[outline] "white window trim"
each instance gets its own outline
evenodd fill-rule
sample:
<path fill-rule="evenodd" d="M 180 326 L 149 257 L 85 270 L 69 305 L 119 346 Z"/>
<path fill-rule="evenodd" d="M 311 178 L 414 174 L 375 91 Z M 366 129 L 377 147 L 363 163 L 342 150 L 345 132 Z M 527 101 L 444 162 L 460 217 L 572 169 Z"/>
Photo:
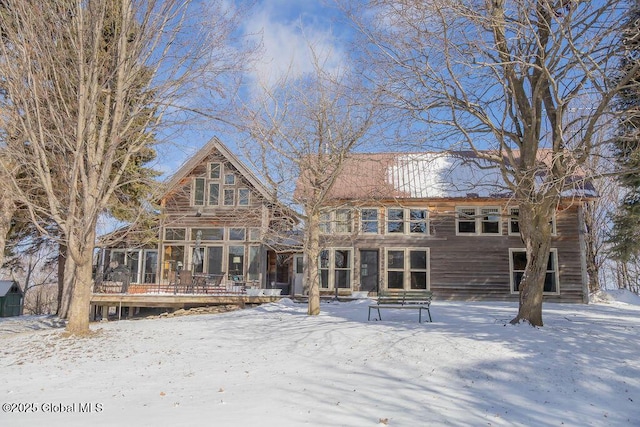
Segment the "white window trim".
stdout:
<path fill-rule="evenodd" d="M 526 248 L 509 248 L 509 273 L 510 293 L 516 295 L 520 292 L 515 290 L 514 276 L 513 259 L 513 252 L 526 252 Z M 550 248 L 550 254 L 553 254 L 554 260 L 554 264 L 555 268 L 554 272 L 556 288 L 555 292 L 543 292 L 543 295 L 560 295 L 559 267 L 558 260 L 558 253 L 557 248 Z"/>
<path fill-rule="evenodd" d="M 335 290 L 335 274 L 336 270 L 335 263 L 335 251 L 349 251 L 350 255 L 349 254 L 350 276 L 350 280 L 349 287 L 345 288 L 337 288 L 344 290 L 353 290 L 355 269 L 354 266 L 354 254 L 355 250 L 351 247 L 331 247 L 329 248 L 322 248 L 321 251 L 326 249 L 329 253 L 328 283 L 328 287 L 324 288 L 320 287 L 320 289 L 327 290 Z M 320 255 L 318 261 L 319 272 L 326 269 L 320 269 L 321 264 Z M 346 270 L 344 269 L 338 269 L 341 270 Z"/>
<path fill-rule="evenodd" d="M 221 162 L 209 162 L 208 167 L 208 173 L 207 175 L 209 180 L 214 180 L 212 181 L 220 182 L 221 179 L 223 175 L 223 167 Z M 212 165 L 218 165 L 219 167 L 219 177 L 217 178 L 213 178 L 211 177 L 211 173 L 213 169 Z"/>
<path fill-rule="evenodd" d="M 320 233 L 327 235 L 349 235 L 353 234 L 354 226 L 354 209 L 350 208 L 336 208 L 329 211 L 325 211 L 320 214 L 320 218 L 319 225 L 328 224 L 328 229 L 323 229 L 323 227 L 320 227 Z M 345 210 L 349 211 L 350 219 L 349 223 L 350 231 L 346 231 L 342 232 L 337 231 L 338 225 L 337 214 L 336 216 L 338 210 Z M 324 219 L 323 216 L 328 216 L 328 219 Z"/>
<path fill-rule="evenodd" d="M 512 210 L 515 209 L 519 209 L 519 207 L 517 206 L 509 206 L 508 209 L 509 218 L 508 223 L 508 235 L 511 236 L 520 236 L 520 232 L 513 232 L 511 228 L 511 222 Z M 551 219 L 552 226 L 551 235 L 555 237 L 556 235 L 557 237 L 557 229 L 556 212 L 554 212 L 552 216 L 552 221 Z"/>
<path fill-rule="evenodd" d="M 208 193 L 208 189 L 207 182 L 206 178 L 202 177 L 193 177 L 191 191 L 191 198 L 190 202 L 192 207 L 203 207 L 207 205 Z M 196 204 L 196 189 L 198 180 L 203 181 L 203 199 L 202 204 Z"/>
<path fill-rule="evenodd" d="M 410 252 L 413 251 L 426 251 L 427 261 L 426 276 L 427 282 L 427 286 L 426 290 L 430 290 L 430 269 L 431 265 L 430 254 L 430 248 L 426 247 L 413 247 L 407 248 L 385 247 L 384 272 L 384 288 L 388 291 L 399 291 L 402 289 L 388 287 L 388 273 L 389 269 L 388 265 L 389 253 L 391 251 L 404 251 L 403 290 L 412 290 L 411 283 Z M 421 270 L 413 270 L 416 271 L 423 271 Z M 393 269 L 395 272 L 397 269 Z"/>
<path fill-rule="evenodd" d="M 381 234 L 381 230 L 380 217 L 381 217 L 379 208 L 375 207 L 362 207 L 358 210 L 359 226 L 359 233 L 367 235 L 377 235 Z M 363 222 L 371 223 L 375 221 L 369 220 L 363 221 L 362 216 L 362 210 L 375 210 L 377 214 L 376 217 L 377 231 L 373 232 L 363 231 Z"/>
<path fill-rule="evenodd" d="M 251 190 L 248 188 L 239 188 L 238 190 L 237 201 L 237 205 L 240 206 L 247 206 L 251 205 Z M 240 195 L 241 191 L 247 191 L 248 195 L 247 198 L 247 202 L 246 204 L 242 204 L 240 203 L 241 199 Z"/>
<path fill-rule="evenodd" d="M 384 234 L 389 235 L 421 236 L 426 236 L 430 235 L 430 220 L 429 209 L 426 207 L 408 207 L 404 208 L 398 207 L 385 207 L 384 228 Z M 410 211 L 412 210 L 424 210 L 426 213 L 425 223 L 426 228 L 424 233 L 411 233 L 411 224 Z M 403 232 L 401 233 L 393 232 L 389 232 L 388 224 L 389 222 L 389 216 L 388 211 L 391 209 L 403 210 Z"/>
<path fill-rule="evenodd" d="M 500 206 L 491 205 L 481 206 L 455 206 L 455 228 L 456 236 L 503 236 L 503 228 L 502 209 Z M 482 233 L 482 209 L 498 209 L 498 233 Z M 475 210 L 475 232 L 471 233 L 463 232 L 459 232 L 459 211 L 464 209 Z"/>

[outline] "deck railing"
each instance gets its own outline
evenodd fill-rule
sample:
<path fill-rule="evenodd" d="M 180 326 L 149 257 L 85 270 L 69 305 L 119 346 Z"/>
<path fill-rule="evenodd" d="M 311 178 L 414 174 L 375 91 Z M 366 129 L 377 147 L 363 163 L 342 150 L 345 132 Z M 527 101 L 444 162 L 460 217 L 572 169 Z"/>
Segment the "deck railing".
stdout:
<path fill-rule="evenodd" d="M 178 280 L 172 283 L 158 283 L 130 284 L 120 281 L 104 281 L 94 284 L 94 293 L 144 294 L 174 294 L 223 295 L 245 295 L 247 292 L 247 287 L 252 288 L 258 284 L 237 281 L 225 280 L 225 275 L 198 275 L 190 276 L 186 280 L 184 274 L 182 280 Z"/>

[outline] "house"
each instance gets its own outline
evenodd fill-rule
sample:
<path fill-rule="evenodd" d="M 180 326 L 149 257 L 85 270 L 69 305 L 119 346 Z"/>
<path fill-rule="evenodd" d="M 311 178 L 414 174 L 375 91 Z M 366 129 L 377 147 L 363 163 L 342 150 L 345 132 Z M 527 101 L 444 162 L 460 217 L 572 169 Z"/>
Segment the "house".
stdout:
<path fill-rule="evenodd" d="M 283 271 L 276 252 L 266 243 L 281 231 L 291 229 L 294 221 L 287 211 L 275 202 L 261 181 L 217 138 L 213 138 L 183 165 L 166 183 L 164 193 L 159 197 L 160 215 L 154 229 L 157 236 L 152 243 L 143 244 L 134 236 L 117 247 L 104 248 L 95 268 L 101 273 L 104 283 L 119 283 L 112 290 L 119 293 L 173 292 L 173 286 L 183 278 L 196 275 L 214 279 L 219 284 L 240 282 L 244 285 L 263 289 L 280 282 L 285 293 L 289 292 L 289 270 Z M 122 274 L 130 276 L 123 281 Z"/>
<path fill-rule="evenodd" d="M 321 292 L 349 294 L 354 291 L 377 292 L 381 290 L 430 289 L 438 299 L 497 300 L 517 300 L 519 283 L 526 263 L 526 253 L 519 233 L 518 207 L 497 168 L 492 168 L 470 152 L 444 153 L 396 153 L 352 154 L 346 160 L 342 171 L 328 197 L 321 219 L 322 248 L 320 263 Z M 564 193 L 561 203 L 552 219 L 553 239 L 543 296 L 547 301 L 586 302 L 588 298 L 582 216 L 583 205 L 595 197 L 594 189 L 576 176 L 574 188 Z M 298 182 L 297 194 L 304 195 L 304 182 Z"/>
<path fill-rule="evenodd" d="M 0 317 L 22 316 L 24 300 L 24 294 L 18 283 L 12 280 L 0 280 Z"/>

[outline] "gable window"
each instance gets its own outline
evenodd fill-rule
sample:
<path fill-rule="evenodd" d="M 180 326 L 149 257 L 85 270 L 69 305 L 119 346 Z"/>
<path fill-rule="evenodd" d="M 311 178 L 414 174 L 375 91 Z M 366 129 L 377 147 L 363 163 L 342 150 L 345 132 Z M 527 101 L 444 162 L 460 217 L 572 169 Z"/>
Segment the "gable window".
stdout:
<path fill-rule="evenodd" d="M 249 234 L 248 232 L 249 240 L 252 241 L 258 241 L 262 240 L 260 238 L 261 231 L 260 228 L 249 228 Z"/>
<path fill-rule="evenodd" d="M 515 207 L 511 207 L 509 210 L 510 215 L 509 222 L 509 235 L 520 235 L 519 220 L 519 208 Z M 551 225 L 551 234 L 556 236 L 556 217 L 555 212 L 552 216 L 550 223 Z"/>
<path fill-rule="evenodd" d="M 227 185 L 234 185 L 235 183 L 235 175 L 232 173 L 228 173 L 224 175 L 224 184 Z"/>
<path fill-rule="evenodd" d="M 219 184 L 217 183 L 210 183 L 209 186 L 209 197 L 208 204 L 211 205 L 218 205 L 219 203 Z"/>
<path fill-rule="evenodd" d="M 378 209 L 374 208 L 366 208 L 360 210 L 361 220 L 361 231 L 364 233 L 377 234 L 379 229 L 378 216 Z"/>
<path fill-rule="evenodd" d="M 250 190 L 245 188 L 242 188 L 238 190 L 238 205 L 242 206 L 246 206 L 250 204 Z"/>
<path fill-rule="evenodd" d="M 388 234 L 396 233 L 401 234 L 428 234 L 428 213 L 427 209 L 415 209 L 393 208 L 388 208 L 386 222 Z"/>
<path fill-rule="evenodd" d="M 195 178 L 194 181 L 193 195 L 194 193 L 193 204 L 195 206 L 204 206 L 205 202 L 205 178 Z"/>
<path fill-rule="evenodd" d="M 210 162 L 209 168 L 210 172 L 209 173 L 209 178 L 217 180 L 220 179 L 221 173 L 221 163 L 215 162 L 211 163 Z"/>
<path fill-rule="evenodd" d="M 456 234 L 501 235 L 501 227 L 500 208 L 496 207 L 458 207 L 456 210 Z"/>
<path fill-rule="evenodd" d="M 429 250 L 426 248 L 417 248 L 415 249 L 391 249 L 387 250 L 387 289 L 409 290 L 412 289 L 429 289 L 429 277 L 428 270 Z"/>
<path fill-rule="evenodd" d="M 224 205 L 227 206 L 231 206 L 235 205 L 235 190 L 229 189 L 225 189 L 224 192 Z"/>
<path fill-rule="evenodd" d="M 509 249 L 510 255 L 511 290 L 512 294 L 519 292 L 519 284 L 522 279 L 526 266 L 527 260 L 526 249 Z M 551 249 L 549 256 L 545 277 L 544 288 L 544 293 L 556 294 L 559 292 L 558 281 L 557 256 L 557 249 Z"/>

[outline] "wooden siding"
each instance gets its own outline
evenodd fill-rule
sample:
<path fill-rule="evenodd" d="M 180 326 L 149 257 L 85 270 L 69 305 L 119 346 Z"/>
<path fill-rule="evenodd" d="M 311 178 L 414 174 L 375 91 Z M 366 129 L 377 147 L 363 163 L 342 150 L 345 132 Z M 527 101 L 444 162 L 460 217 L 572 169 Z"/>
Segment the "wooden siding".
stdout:
<path fill-rule="evenodd" d="M 359 268 L 358 253 L 360 249 L 380 249 L 380 278 L 385 287 L 385 250 L 405 248 L 430 248 L 430 286 L 435 298 L 444 299 L 488 300 L 518 300 L 518 295 L 510 291 L 510 249 L 525 249 L 519 235 L 508 235 L 508 206 L 505 200 L 461 200 L 403 201 L 402 208 L 429 208 L 429 235 L 414 235 L 384 234 L 384 207 L 379 210 L 379 222 L 380 234 L 360 234 L 324 236 L 324 247 L 354 248 L 355 256 L 353 275 L 355 284 L 359 279 Z M 583 288 L 578 215 L 579 207 L 577 203 L 560 208 L 556 216 L 556 232 L 551 247 L 557 249 L 559 295 L 545 295 L 545 301 L 570 302 L 583 302 Z M 478 206 L 489 207 L 500 206 L 502 210 L 502 233 L 498 235 L 456 235 L 456 206 Z M 353 230 L 358 230 L 357 214 Z"/>

